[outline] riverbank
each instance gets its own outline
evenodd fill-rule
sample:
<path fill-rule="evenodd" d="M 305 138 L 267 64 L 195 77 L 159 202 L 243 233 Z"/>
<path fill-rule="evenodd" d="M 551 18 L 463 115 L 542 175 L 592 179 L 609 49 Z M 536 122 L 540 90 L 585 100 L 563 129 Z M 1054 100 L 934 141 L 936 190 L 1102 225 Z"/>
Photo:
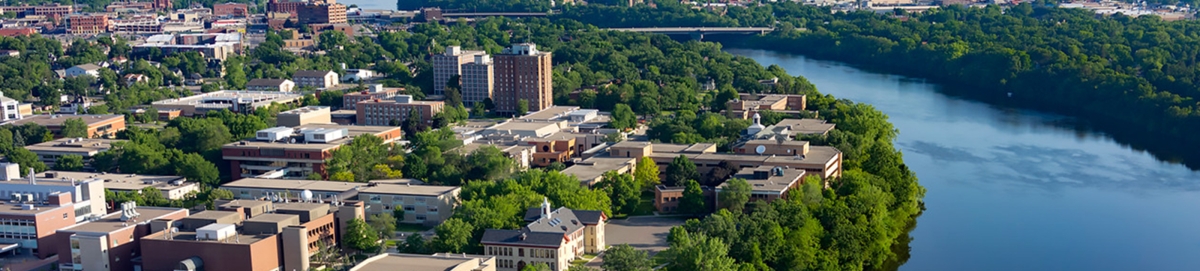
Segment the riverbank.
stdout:
<path fill-rule="evenodd" d="M 948 95 L 975 100 L 1002 107 L 1029 109 L 1077 117 L 1076 121 L 1049 123 L 1056 126 L 1073 129 L 1082 133 L 1098 132 L 1113 138 L 1118 142 L 1140 151 L 1148 151 L 1158 159 L 1166 162 L 1182 164 L 1193 170 L 1200 170 L 1200 152 L 1193 151 L 1200 148 L 1200 141 L 1180 132 L 1169 132 L 1159 128 L 1165 125 L 1167 129 L 1178 128 L 1167 124 L 1157 123 L 1143 119 L 1139 120 L 1112 118 L 1085 110 L 1071 107 L 1060 100 L 1045 100 L 1036 95 L 1001 95 L 999 90 L 993 91 L 974 91 L 981 88 L 994 89 L 998 87 L 973 84 L 967 84 L 930 76 L 915 69 L 905 69 L 900 65 L 885 64 L 881 61 L 860 61 L 855 59 L 843 58 L 830 54 L 817 54 L 804 49 L 804 46 L 776 46 L 787 41 L 771 36 L 741 37 L 733 36 L 715 36 L 707 40 L 720 43 L 726 48 L 743 48 L 775 51 L 795 54 L 818 60 L 836 61 L 868 71 L 894 74 L 927 80 L 946 87 L 938 89 Z M 793 44 L 803 44 L 798 41 L 789 41 Z M 875 60 L 888 60 L 881 58 Z"/>

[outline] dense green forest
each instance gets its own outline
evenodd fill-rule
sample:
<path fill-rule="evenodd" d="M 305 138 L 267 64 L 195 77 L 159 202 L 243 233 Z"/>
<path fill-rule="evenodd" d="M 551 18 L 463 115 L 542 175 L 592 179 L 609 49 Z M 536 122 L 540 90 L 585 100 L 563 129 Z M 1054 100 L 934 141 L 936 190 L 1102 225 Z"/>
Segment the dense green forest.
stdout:
<path fill-rule="evenodd" d="M 1198 167 L 1193 154 L 1182 153 L 1200 145 L 1188 136 L 1200 131 L 1200 88 L 1195 84 L 1200 80 L 1199 43 L 1200 23 L 1193 21 L 1166 22 L 1154 16 L 1097 18 L 1090 10 L 1047 8 L 1024 4 L 1004 10 L 999 7 L 971 8 L 955 6 L 900 17 L 868 13 L 832 14 L 825 9 L 791 4 L 776 4 L 773 11 L 782 20 L 779 30 L 768 36 L 742 40 L 739 45 L 801 53 L 813 57 L 838 60 L 900 74 L 926 78 L 950 85 L 946 92 L 994 102 L 1033 108 L 1080 117 L 1092 127 L 1096 127 L 1140 148 L 1150 148 L 1167 160 L 1182 159 L 1192 167 Z"/>

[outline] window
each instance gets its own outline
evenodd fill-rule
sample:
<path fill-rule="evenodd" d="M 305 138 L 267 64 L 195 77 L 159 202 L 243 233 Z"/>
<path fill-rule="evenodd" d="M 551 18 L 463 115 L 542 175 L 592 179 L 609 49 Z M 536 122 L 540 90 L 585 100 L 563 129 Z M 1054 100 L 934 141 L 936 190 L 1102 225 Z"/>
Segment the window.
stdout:
<path fill-rule="evenodd" d="M 422 221 L 426 220 L 426 216 L 424 215 L 416 215 L 416 217 L 415 217 L 417 221 Z"/>
<path fill-rule="evenodd" d="M 67 219 L 68 217 L 68 213 L 63 213 L 63 219 Z"/>
<path fill-rule="evenodd" d="M 415 207 L 411 206 L 405 206 L 404 209 L 406 211 L 415 211 Z"/>

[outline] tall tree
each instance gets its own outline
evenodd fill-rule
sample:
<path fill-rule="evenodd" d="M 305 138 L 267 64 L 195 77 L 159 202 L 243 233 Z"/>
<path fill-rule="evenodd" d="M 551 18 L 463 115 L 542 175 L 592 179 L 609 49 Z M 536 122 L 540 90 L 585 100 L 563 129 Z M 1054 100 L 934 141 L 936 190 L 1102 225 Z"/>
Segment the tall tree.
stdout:
<path fill-rule="evenodd" d="M 7 160 L 12 163 L 16 163 L 20 165 L 21 175 L 27 174 L 29 169 L 33 169 L 36 172 L 41 172 L 46 170 L 46 165 L 39 160 L 37 155 L 30 151 L 24 148 L 16 148 L 7 155 Z"/>
<path fill-rule="evenodd" d="M 621 271 L 650 271 L 653 267 L 653 262 L 651 261 L 647 252 L 639 250 L 627 244 L 621 244 L 607 249 L 603 257 L 604 261 L 602 266 L 604 270 Z"/>
<path fill-rule="evenodd" d="M 603 174 L 602 180 L 598 185 L 606 190 L 612 203 L 612 210 L 617 213 L 632 214 L 636 209 L 640 202 L 640 195 L 641 189 L 639 184 L 632 176 L 625 174 L 620 174 L 615 171 L 608 171 Z"/>
<path fill-rule="evenodd" d="M 752 189 L 751 185 L 744 179 L 738 178 L 729 180 L 725 183 L 726 185 L 722 190 L 719 195 L 721 207 L 729 210 L 734 213 L 741 213 L 749 199 Z"/>
<path fill-rule="evenodd" d="M 670 247 L 662 252 L 668 261 L 667 270 L 685 270 L 708 271 L 735 270 L 735 260 L 727 255 L 728 247 L 722 240 L 699 233 L 691 233 L 683 232 L 679 235 L 673 227 L 671 237 L 675 240 L 670 240 Z"/>
<path fill-rule="evenodd" d="M 378 232 L 381 237 L 387 239 L 391 239 L 391 237 L 395 235 L 396 229 L 396 220 L 391 213 L 385 212 L 381 212 L 383 213 L 373 215 L 368 218 L 368 222 L 376 232 Z"/>
<path fill-rule="evenodd" d="M 685 189 L 679 207 L 680 213 L 689 214 L 696 216 L 702 215 L 708 212 L 708 208 L 703 191 L 697 181 L 693 180 L 687 180 L 685 183 Z"/>
<path fill-rule="evenodd" d="M 63 155 L 58 157 L 53 168 L 54 170 L 65 171 L 79 171 L 83 169 L 84 165 L 83 157 L 79 155 L 71 154 Z"/>
<path fill-rule="evenodd" d="M 634 179 L 645 189 L 652 189 L 653 186 L 660 184 L 659 167 L 653 159 L 649 157 L 643 157 L 639 159 L 634 171 Z"/>
<path fill-rule="evenodd" d="M 82 119 L 78 118 L 70 118 L 64 121 L 62 130 L 61 131 L 61 135 L 64 137 L 71 138 L 84 137 L 84 138 L 88 137 L 88 126 Z"/>
<path fill-rule="evenodd" d="M 617 104 L 614 109 L 610 120 L 610 126 L 616 129 L 623 131 L 630 128 L 636 127 L 637 123 L 637 118 L 631 108 L 626 104 Z"/>
<path fill-rule="evenodd" d="M 372 253 L 379 250 L 379 243 L 380 238 L 377 231 L 373 229 L 370 225 L 361 219 L 353 219 L 348 222 L 346 230 L 342 237 L 342 243 L 346 245 L 346 247 L 362 252 Z"/>
<path fill-rule="evenodd" d="M 696 165 L 688 158 L 683 155 L 674 158 L 668 166 L 665 175 L 666 178 L 663 183 L 668 186 L 676 186 L 684 184 L 685 181 L 692 180 L 699 180 L 699 174 Z"/>
<path fill-rule="evenodd" d="M 432 241 L 430 245 L 437 251 L 453 253 L 465 252 L 471 244 L 472 234 L 474 227 L 468 223 L 458 218 L 450 218 L 435 228 L 436 236 Z"/>
<path fill-rule="evenodd" d="M 529 112 L 529 102 L 526 100 L 519 100 L 518 103 L 516 110 L 516 116 L 523 116 Z"/>

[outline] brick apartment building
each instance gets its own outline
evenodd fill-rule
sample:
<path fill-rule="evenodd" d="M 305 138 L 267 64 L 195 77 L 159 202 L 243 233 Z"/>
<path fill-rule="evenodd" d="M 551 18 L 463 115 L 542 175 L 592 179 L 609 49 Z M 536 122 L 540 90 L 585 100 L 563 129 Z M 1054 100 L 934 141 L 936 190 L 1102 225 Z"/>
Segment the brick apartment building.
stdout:
<path fill-rule="evenodd" d="M 497 112 L 510 113 L 516 113 L 521 100 L 528 101 L 527 112 L 535 112 L 552 106 L 552 72 L 551 53 L 538 51 L 535 44 L 529 43 L 520 43 L 505 49 L 503 53 L 495 56 L 495 81 L 494 98 Z"/>
<path fill-rule="evenodd" d="M 346 110 L 356 110 L 356 104 L 363 101 L 380 99 L 378 100 L 391 100 L 395 98 L 395 96 L 404 92 L 405 88 L 385 88 L 381 85 L 375 84 L 377 85 L 370 85 L 368 89 L 364 91 L 347 93 L 343 95 L 343 104 L 341 109 Z"/>
<path fill-rule="evenodd" d="M 296 18 L 298 15 L 298 9 L 309 2 L 302 0 L 270 0 L 267 4 L 267 8 L 268 12 L 281 13 L 288 13 L 292 18 Z"/>
<path fill-rule="evenodd" d="M 298 22 L 302 24 L 344 24 L 348 22 L 346 14 L 346 6 L 341 4 L 333 3 L 310 3 L 298 7 Z"/>
<path fill-rule="evenodd" d="M 68 32 L 72 34 L 96 34 L 108 32 L 110 25 L 109 16 L 102 14 L 91 15 L 81 14 L 73 15 L 68 17 Z"/>
<path fill-rule="evenodd" d="M 242 3 L 225 3 L 221 4 L 213 4 L 213 15 L 218 16 L 243 17 L 246 17 L 249 13 L 247 5 Z"/>
<path fill-rule="evenodd" d="M 399 139 L 402 133 L 400 127 L 366 126 L 345 126 L 333 124 L 306 124 L 294 128 L 282 127 L 271 128 L 258 131 L 254 140 L 245 140 L 227 144 L 222 147 L 222 157 L 230 163 L 230 175 L 234 180 L 249 177 L 267 176 L 302 179 L 315 172 L 327 178 L 325 163 L 334 150 L 347 143 L 354 137 L 363 134 L 371 134 L 381 138 L 386 143 L 391 143 Z"/>
<path fill-rule="evenodd" d="M 462 50 L 460 46 L 448 46 L 445 50 L 443 54 L 432 55 L 431 59 L 434 71 L 434 95 L 444 95 L 445 85 L 449 79 L 456 75 L 462 75 L 462 71 L 463 65 L 469 63 L 475 59 L 475 56 L 486 55 L 485 51 L 468 51 Z"/>
<path fill-rule="evenodd" d="M 36 28 L 0 28 L 0 36 L 12 37 L 25 36 L 36 34 L 39 32 Z"/>
<path fill-rule="evenodd" d="M 444 102 L 440 101 L 414 101 L 411 95 L 397 95 L 391 100 L 385 100 L 379 99 L 363 101 L 356 104 L 357 124 L 364 125 L 391 126 L 393 121 L 403 121 L 410 117 L 411 112 L 415 112 L 416 115 L 421 118 L 421 123 L 428 125 L 433 124 L 433 116 L 444 109 Z"/>
<path fill-rule="evenodd" d="M 464 105 L 468 107 L 474 106 L 474 103 L 483 101 L 493 97 L 494 85 L 494 67 L 492 59 L 489 55 L 475 55 L 473 62 L 467 63 L 462 65 L 461 87 L 461 95 Z"/>

